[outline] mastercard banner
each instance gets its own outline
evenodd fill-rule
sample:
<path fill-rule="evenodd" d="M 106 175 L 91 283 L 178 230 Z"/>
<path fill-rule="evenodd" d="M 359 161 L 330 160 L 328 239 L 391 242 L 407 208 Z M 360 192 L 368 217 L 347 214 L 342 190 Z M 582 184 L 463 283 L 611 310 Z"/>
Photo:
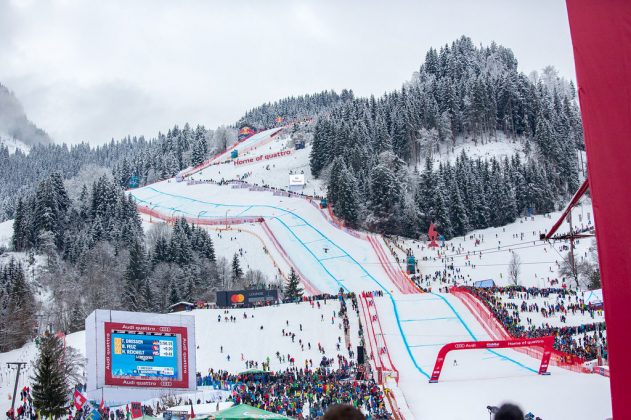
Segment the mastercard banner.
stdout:
<path fill-rule="evenodd" d="M 218 291 L 216 295 L 216 303 L 218 307 L 226 307 L 244 305 L 259 305 L 268 302 L 278 302 L 280 293 L 278 289 L 254 289 L 250 290 Z"/>
<path fill-rule="evenodd" d="M 243 303 L 245 300 L 245 296 L 242 294 L 233 294 L 230 298 L 231 303 Z"/>

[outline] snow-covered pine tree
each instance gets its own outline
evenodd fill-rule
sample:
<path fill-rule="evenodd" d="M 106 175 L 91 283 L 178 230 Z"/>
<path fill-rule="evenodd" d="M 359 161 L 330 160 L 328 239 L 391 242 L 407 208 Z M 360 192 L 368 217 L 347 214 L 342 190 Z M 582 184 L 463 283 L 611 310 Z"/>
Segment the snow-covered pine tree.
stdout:
<path fill-rule="evenodd" d="M 124 284 L 123 303 L 125 308 L 129 310 L 136 311 L 143 310 L 147 303 L 144 300 L 143 292 L 146 286 L 147 272 L 145 251 L 143 245 L 140 241 L 137 241 L 130 249 L 128 262 L 124 277 Z"/>
<path fill-rule="evenodd" d="M 243 271 L 240 265 L 239 259 L 237 254 L 235 253 L 233 257 L 231 269 L 231 276 L 233 283 L 237 283 L 238 282 L 243 278 Z"/>
<path fill-rule="evenodd" d="M 303 295 L 303 291 L 300 285 L 300 280 L 292 266 L 290 272 L 284 292 L 284 297 L 293 301 L 301 299 Z"/>
<path fill-rule="evenodd" d="M 40 337 L 38 358 L 35 365 L 34 374 L 31 379 L 32 389 L 33 404 L 37 410 L 43 417 L 59 418 L 64 416 L 67 412 L 69 402 L 68 397 L 70 389 L 65 373 L 64 358 L 64 346 L 62 341 L 54 334 L 46 333 Z"/>

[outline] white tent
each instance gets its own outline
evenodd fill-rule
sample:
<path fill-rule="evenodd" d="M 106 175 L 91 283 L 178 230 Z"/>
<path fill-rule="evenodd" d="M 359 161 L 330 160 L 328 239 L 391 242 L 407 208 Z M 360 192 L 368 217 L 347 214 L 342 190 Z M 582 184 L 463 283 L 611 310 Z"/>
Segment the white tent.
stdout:
<path fill-rule="evenodd" d="M 603 302 L 602 289 L 594 289 L 596 290 L 585 291 L 584 294 L 584 300 L 585 304 L 590 304 L 595 306 L 599 306 L 603 304 Z"/>
<path fill-rule="evenodd" d="M 233 406 L 235 404 L 232 402 L 213 402 L 215 403 L 193 404 L 193 410 L 196 417 L 198 416 L 203 417 Z M 167 411 L 175 415 L 190 414 L 191 410 L 191 405 L 183 405 L 179 406 L 172 407 L 166 410 Z"/>

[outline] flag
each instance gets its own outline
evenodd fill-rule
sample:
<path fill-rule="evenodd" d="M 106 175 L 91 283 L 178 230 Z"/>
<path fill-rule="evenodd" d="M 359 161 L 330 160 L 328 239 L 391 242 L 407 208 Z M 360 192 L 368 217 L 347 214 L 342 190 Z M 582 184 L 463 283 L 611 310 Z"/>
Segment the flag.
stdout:
<path fill-rule="evenodd" d="M 102 398 L 101 402 L 99 406 L 99 410 L 101 410 L 103 412 L 105 410 L 105 406 L 103 398 Z"/>
<path fill-rule="evenodd" d="M 191 403 L 191 406 L 190 419 L 194 419 L 195 418 L 195 414 L 193 409 L 193 405 Z"/>
<path fill-rule="evenodd" d="M 89 413 L 95 409 L 95 408 L 91 403 L 90 401 L 86 401 L 85 405 L 83 406 L 83 410 L 85 413 Z"/>
<path fill-rule="evenodd" d="M 101 419 L 101 415 L 99 413 L 97 409 L 92 409 L 86 417 L 85 420 L 99 420 Z"/>
<path fill-rule="evenodd" d="M 76 390 L 75 389 L 74 396 L 74 405 L 76 409 L 76 410 L 80 410 L 84 405 L 86 403 L 87 399 L 80 391 Z"/>
<path fill-rule="evenodd" d="M 140 402 L 132 402 L 131 405 L 131 417 L 132 419 L 141 418 L 143 415 L 142 410 L 142 406 Z"/>

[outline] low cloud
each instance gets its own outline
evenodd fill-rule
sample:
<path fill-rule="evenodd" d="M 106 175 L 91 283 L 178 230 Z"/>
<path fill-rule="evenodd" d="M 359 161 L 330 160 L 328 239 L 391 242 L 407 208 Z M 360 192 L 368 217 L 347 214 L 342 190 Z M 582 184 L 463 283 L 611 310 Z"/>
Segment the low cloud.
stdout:
<path fill-rule="evenodd" d="M 399 87 L 419 67 L 429 46 L 439 47 L 465 34 L 478 43 L 489 44 L 492 40 L 514 49 L 522 70 L 527 73 L 552 63 L 564 77 L 574 79 L 571 45 L 564 3 L 541 0 L 526 2 L 485 1 L 477 2 L 431 0 L 380 2 L 351 0 L 343 2 L 329 1 L 190 1 L 146 0 L 130 1 L 7 0 L 0 3 L 0 81 L 16 93 L 30 119 L 50 133 L 56 142 L 83 142 L 100 143 L 129 134 L 150 136 L 186 121 L 211 127 L 236 121 L 248 108 L 287 96 L 324 90 L 350 88 L 360 95 L 380 94 Z"/>

